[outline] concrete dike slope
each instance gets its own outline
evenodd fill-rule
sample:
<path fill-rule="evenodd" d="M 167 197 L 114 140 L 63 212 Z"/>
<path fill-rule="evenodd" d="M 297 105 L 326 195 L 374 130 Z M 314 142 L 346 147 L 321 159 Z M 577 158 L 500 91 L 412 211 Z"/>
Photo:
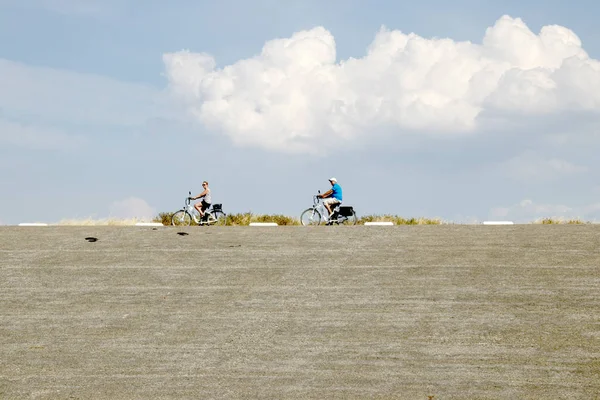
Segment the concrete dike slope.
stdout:
<path fill-rule="evenodd" d="M 600 226 L 542 226 L 538 225 L 482 226 L 444 226 L 342 227 L 0 227 L 0 398 L 52 399 L 255 398 L 397 398 L 401 399 L 546 398 L 594 398 L 600 394 Z"/>

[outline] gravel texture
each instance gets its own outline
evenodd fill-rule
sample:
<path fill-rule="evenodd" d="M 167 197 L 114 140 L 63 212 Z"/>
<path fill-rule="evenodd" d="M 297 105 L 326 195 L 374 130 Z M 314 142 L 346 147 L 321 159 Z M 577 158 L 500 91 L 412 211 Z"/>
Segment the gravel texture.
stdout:
<path fill-rule="evenodd" d="M 198 399 L 203 398 L 320 399 L 384 398 L 413 399 L 600 399 L 600 225 L 548 226 L 537 225 L 485 226 L 449 225 L 445 226 L 345 227 L 0 227 L 0 399 Z"/>

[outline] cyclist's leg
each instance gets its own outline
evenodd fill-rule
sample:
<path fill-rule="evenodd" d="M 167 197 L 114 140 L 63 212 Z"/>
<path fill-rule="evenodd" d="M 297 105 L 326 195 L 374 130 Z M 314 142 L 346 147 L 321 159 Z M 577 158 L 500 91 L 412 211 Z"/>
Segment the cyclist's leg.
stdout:
<path fill-rule="evenodd" d="M 203 200 L 202 199 L 201 206 L 201 218 L 204 218 L 206 210 L 210 207 L 210 203 L 208 203 Z"/>
<path fill-rule="evenodd" d="M 327 210 L 328 212 L 328 217 L 331 215 L 332 211 L 330 207 L 330 205 L 334 199 L 332 198 L 327 198 L 323 200 L 323 204 Z"/>
<path fill-rule="evenodd" d="M 333 198 L 328 198 L 323 201 L 323 202 L 329 214 L 327 219 L 329 220 L 332 218 L 334 209 L 342 203 L 337 199 Z"/>
<path fill-rule="evenodd" d="M 336 211 L 339 215 L 339 207 L 341 206 L 342 202 L 337 199 L 336 200 L 331 206 L 332 208 L 332 213 L 336 213 Z"/>

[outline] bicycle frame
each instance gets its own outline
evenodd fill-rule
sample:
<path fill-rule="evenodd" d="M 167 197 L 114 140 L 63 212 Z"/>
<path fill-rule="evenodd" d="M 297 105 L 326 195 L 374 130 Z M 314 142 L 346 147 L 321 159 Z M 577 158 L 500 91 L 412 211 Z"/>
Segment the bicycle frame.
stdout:
<path fill-rule="evenodd" d="M 179 225 L 188 226 L 192 223 L 203 225 L 213 225 L 226 216 L 222 209 L 222 204 L 215 205 L 211 204 L 210 207 L 204 210 L 204 216 L 200 218 L 200 213 L 192 203 L 191 192 L 189 192 L 189 196 L 185 199 L 184 207 L 171 215 L 171 221 L 172 225 Z"/>
<path fill-rule="evenodd" d="M 188 197 L 185 201 L 186 204 L 184 208 L 192 217 L 196 222 L 200 220 L 200 215 L 199 213 L 194 206 L 189 198 Z"/>
<path fill-rule="evenodd" d="M 313 198 L 313 209 L 315 209 L 320 213 L 321 217 L 321 221 L 326 223 L 331 222 L 336 222 L 341 223 L 348 220 L 348 218 L 343 216 L 339 216 L 339 208 L 342 204 L 341 202 L 337 204 L 333 208 L 330 216 L 329 213 L 323 202 L 323 200 L 316 195 Z M 335 215 L 335 219 L 332 220 L 331 217 Z"/>
<path fill-rule="evenodd" d="M 313 206 L 312 208 L 318 211 L 321 216 L 321 221 L 327 222 L 328 220 L 327 214 L 328 216 L 329 214 L 323 202 L 320 198 L 315 195 L 314 197 L 313 195 Z"/>
<path fill-rule="evenodd" d="M 183 210 L 187 211 L 192 217 L 195 222 L 198 223 L 200 222 L 200 214 L 196 209 L 192 203 L 190 197 L 185 198 L 185 204 Z M 211 207 L 205 210 L 204 212 L 204 216 L 206 219 L 208 215 L 212 215 L 212 204 Z M 190 194 L 191 197 L 191 191 L 189 194 Z"/>

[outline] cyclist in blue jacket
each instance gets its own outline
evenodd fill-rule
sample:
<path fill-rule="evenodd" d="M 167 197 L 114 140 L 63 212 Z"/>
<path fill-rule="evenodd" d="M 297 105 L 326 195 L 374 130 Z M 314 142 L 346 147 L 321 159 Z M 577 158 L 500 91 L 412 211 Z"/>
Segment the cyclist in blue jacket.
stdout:
<path fill-rule="evenodd" d="M 324 193 L 317 196 L 324 199 L 323 204 L 327 209 L 330 216 L 332 212 L 332 208 L 342 203 L 342 190 L 341 186 L 337 182 L 337 178 L 333 177 L 328 180 L 332 186 L 331 189 Z"/>

